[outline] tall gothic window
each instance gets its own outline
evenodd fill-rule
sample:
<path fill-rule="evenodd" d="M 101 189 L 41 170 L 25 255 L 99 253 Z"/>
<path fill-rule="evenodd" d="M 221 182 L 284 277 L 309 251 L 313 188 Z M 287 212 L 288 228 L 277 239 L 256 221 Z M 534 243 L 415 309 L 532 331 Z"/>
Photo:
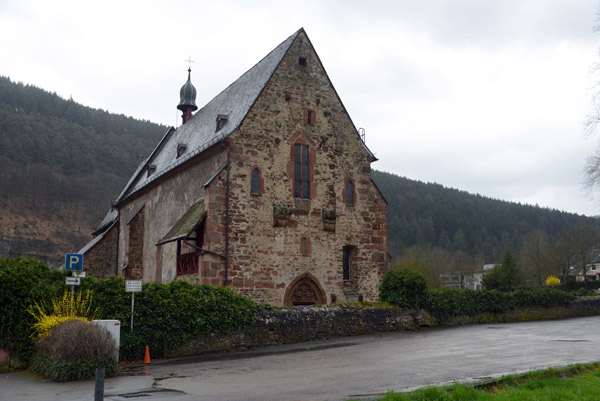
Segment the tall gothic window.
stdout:
<path fill-rule="evenodd" d="M 309 166 L 309 145 L 304 145 L 294 144 L 294 195 L 296 198 L 309 199 L 310 195 Z"/>
<path fill-rule="evenodd" d="M 354 205 L 354 186 L 351 180 L 346 183 L 345 194 L 345 203 L 348 205 Z"/>
<path fill-rule="evenodd" d="M 343 247 L 343 280 L 347 281 L 350 280 L 351 276 L 351 253 L 352 247 L 346 246 L 347 247 Z"/>
<path fill-rule="evenodd" d="M 256 196 L 260 195 L 260 173 L 258 169 L 259 168 L 254 168 L 251 175 L 251 195 L 255 195 Z"/>

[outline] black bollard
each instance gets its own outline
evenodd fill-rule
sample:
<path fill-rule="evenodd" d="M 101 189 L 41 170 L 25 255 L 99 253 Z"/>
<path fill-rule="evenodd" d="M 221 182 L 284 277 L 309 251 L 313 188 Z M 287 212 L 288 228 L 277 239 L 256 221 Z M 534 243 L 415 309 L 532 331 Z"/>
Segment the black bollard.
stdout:
<path fill-rule="evenodd" d="M 95 392 L 94 401 L 103 401 L 104 399 L 104 386 L 105 372 L 105 368 L 97 368 L 95 374 Z"/>

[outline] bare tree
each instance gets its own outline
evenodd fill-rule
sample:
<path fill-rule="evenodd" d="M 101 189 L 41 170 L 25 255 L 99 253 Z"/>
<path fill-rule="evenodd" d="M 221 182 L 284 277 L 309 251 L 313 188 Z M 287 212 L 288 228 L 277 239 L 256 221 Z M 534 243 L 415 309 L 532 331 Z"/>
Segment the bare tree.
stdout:
<path fill-rule="evenodd" d="M 538 230 L 535 230 L 527 236 L 523 245 L 519 258 L 519 265 L 524 273 L 525 279 L 534 281 L 536 286 L 543 286 L 546 278 L 554 270 L 550 261 L 550 245 L 544 233 Z"/>
<path fill-rule="evenodd" d="M 594 136 L 598 131 L 600 124 L 600 63 L 596 62 L 592 67 L 591 73 L 592 77 L 592 82 L 595 82 L 591 89 L 591 100 L 590 111 L 587 116 L 585 123 L 585 134 L 587 138 Z M 598 146 L 594 154 L 588 157 L 585 168 L 585 177 L 584 184 L 588 189 L 592 191 L 600 188 L 600 146 Z M 600 8 L 596 14 L 596 24 L 594 27 L 594 32 L 600 32 Z"/>
<path fill-rule="evenodd" d="M 580 268 L 583 275 L 586 289 L 588 287 L 587 283 L 588 279 L 587 276 L 588 266 L 595 255 L 593 255 L 593 251 L 598 248 L 599 236 L 597 230 L 582 224 L 578 224 L 569 230 L 573 239 L 575 254 L 575 261 Z"/>
<path fill-rule="evenodd" d="M 554 269 L 560 272 L 563 282 L 566 282 L 568 277 L 569 271 L 575 260 L 575 247 L 571 232 L 568 231 L 561 234 L 556 240 L 554 245 L 551 250 L 551 262 Z"/>

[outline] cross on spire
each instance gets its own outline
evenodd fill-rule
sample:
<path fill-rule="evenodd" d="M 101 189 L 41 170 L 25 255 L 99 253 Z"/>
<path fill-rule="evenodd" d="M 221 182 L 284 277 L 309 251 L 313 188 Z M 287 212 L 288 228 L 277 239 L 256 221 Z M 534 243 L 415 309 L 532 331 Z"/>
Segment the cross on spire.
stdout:
<path fill-rule="evenodd" d="M 191 55 L 190 58 L 189 56 L 187 60 L 184 61 L 188 62 L 188 69 L 192 70 L 191 69 L 191 63 L 195 62 L 191 59 Z"/>

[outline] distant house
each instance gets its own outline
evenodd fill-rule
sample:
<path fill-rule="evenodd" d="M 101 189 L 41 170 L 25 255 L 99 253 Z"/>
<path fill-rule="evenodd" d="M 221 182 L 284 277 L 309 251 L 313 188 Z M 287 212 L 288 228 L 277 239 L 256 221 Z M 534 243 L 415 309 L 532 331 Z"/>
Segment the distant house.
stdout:
<path fill-rule="evenodd" d="M 195 106 L 196 90 L 191 81 L 191 69 L 180 93 L 181 101 L 177 107 L 182 113 L 182 126 L 168 130 L 154 150 L 139 166 L 94 234 L 94 239 L 82 249 L 89 274 L 96 277 L 117 276 L 165 283 L 178 279 L 213 285 L 231 285 L 247 296 L 276 305 L 294 305 L 378 299 L 378 287 L 390 264 L 387 234 L 387 203 L 371 178 L 371 163 L 377 160 L 364 143 L 333 86 L 305 31 L 301 28 L 202 108 Z"/>
<path fill-rule="evenodd" d="M 574 273 L 576 281 L 585 281 L 585 278 L 589 281 L 594 281 L 600 279 L 600 255 L 597 250 L 594 253 L 594 256 L 591 260 L 586 266 L 586 270 L 585 275 L 586 276 L 584 279 L 583 269 L 579 267 L 574 268 Z"/>
<path fill-rule="evenodd" d="M 482 290 L 483 286 L 482 285 L 483 272 L 476 272 L 478 273 L 456 274 L 441 274 L 439 278 L 440 278 L 440 285 L 442 288 L 459 289 L 465 288 L 478 291 Z"/>
<path fill-rule="evenodd" d="M 487 273 L 495 268 L 498 264 L 484 264 L 481 269 L 470 273 L 440 274 L 439 278 L 440 280 L 440 285 L 442 288 L 459 289 L 465 288 L 479 291 L 483 289 L 483 276 Z"/>

